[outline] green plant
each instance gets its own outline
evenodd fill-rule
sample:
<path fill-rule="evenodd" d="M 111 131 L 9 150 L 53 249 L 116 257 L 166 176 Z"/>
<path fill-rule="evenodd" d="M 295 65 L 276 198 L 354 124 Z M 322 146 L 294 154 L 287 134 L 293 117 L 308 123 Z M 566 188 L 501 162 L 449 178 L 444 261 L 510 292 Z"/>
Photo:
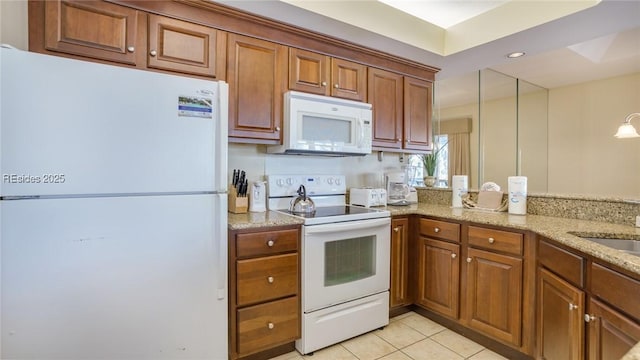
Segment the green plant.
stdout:
<path fill-rule="evenodd" d="M 427 176 L 434 176 L 435 171 L 438 157 L 441 151 L 445 148 L 447 144 L 446 143 L 440 147 L 431 152 L 433 153 L 420 155 Z"/>

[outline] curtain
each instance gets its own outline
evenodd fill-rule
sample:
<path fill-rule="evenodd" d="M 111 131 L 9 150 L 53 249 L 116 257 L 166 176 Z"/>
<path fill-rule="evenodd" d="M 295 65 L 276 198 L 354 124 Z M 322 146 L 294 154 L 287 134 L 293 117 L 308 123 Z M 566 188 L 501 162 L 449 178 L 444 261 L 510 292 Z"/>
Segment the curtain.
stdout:
<path fill-rule="evenodd" d="M 461 118 L 463 119 L 442 120 L 440 124 L 441 128 L 441 134 L 447 134 L 448 140 L 448 185 L 451 187 L 452 175 L 470 175 L 470 146 L 471 118 Z"/>
<path fill-rule="evenodd" d="M 454 134 L 448 134 L 448 150 L 449 154 L 448 165 L 449 169 L 448 174 L 448 184 L 451 186 L 453 175 L 470 175 L 470 142 L 469 133 L 456 133 Z"/>

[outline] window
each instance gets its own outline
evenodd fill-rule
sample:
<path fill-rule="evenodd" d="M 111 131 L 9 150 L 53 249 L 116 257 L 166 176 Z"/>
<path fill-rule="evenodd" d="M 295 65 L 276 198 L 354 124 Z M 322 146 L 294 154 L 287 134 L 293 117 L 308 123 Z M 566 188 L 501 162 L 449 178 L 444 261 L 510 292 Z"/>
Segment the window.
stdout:
<path fill-rule="evenodd" d="M 435 149 L 441 149 L 438 155 L 435 175 L 436 177 L 436 187 L 448 187 L 448 166 L 449 162 L 448 141 L 448 137 L 447 133 L 442 135 L 436 135 L 434 138 L 434 145 Z M 410 155 L 408 159 L 408 165 L 416 167 L 415 175 L 413 179 L 410 179 L 409 184 L 413 186 L 424 186 L 424 182 L 423 179 L 425 175 L 422 161 L 420 155 Z"/>

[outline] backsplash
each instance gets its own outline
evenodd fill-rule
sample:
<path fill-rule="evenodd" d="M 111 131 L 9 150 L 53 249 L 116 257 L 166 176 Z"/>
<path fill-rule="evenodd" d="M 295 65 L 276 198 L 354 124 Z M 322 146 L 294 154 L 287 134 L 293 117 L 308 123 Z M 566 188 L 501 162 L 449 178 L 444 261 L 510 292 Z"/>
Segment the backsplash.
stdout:
<path fill-rule="evenodd" d="M 635 217 L 640 214 L 640 200 L 627 200 L 618 198 L 596 197 L 572 195 L 529 194 L 527 198 L 527 214 L 607 222 L 635 226 Z M 418 188 L 418 197 L 420 202 L 442 205 L 451 205 L 452 193 L 450 189 Z M 477 192 L 470 191 L 472 199 L 477 196 Z"/>

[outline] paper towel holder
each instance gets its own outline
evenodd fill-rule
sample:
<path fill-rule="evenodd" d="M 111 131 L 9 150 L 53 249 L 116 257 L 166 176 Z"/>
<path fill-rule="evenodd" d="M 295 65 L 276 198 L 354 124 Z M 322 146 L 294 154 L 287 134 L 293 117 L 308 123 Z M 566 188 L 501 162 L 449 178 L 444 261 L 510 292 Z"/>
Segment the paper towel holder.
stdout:
<path fill-rule="evenodd" d="M 630 113 L 625 119 L 622 125 L 620 125 L 617 132 L 614 136 L 619 139 L 626 138 L 636 138 L 640 136 L 634 127 L 631 123 L 631 119 L 636 118 L 640 118 L 640 113 Z"/>

